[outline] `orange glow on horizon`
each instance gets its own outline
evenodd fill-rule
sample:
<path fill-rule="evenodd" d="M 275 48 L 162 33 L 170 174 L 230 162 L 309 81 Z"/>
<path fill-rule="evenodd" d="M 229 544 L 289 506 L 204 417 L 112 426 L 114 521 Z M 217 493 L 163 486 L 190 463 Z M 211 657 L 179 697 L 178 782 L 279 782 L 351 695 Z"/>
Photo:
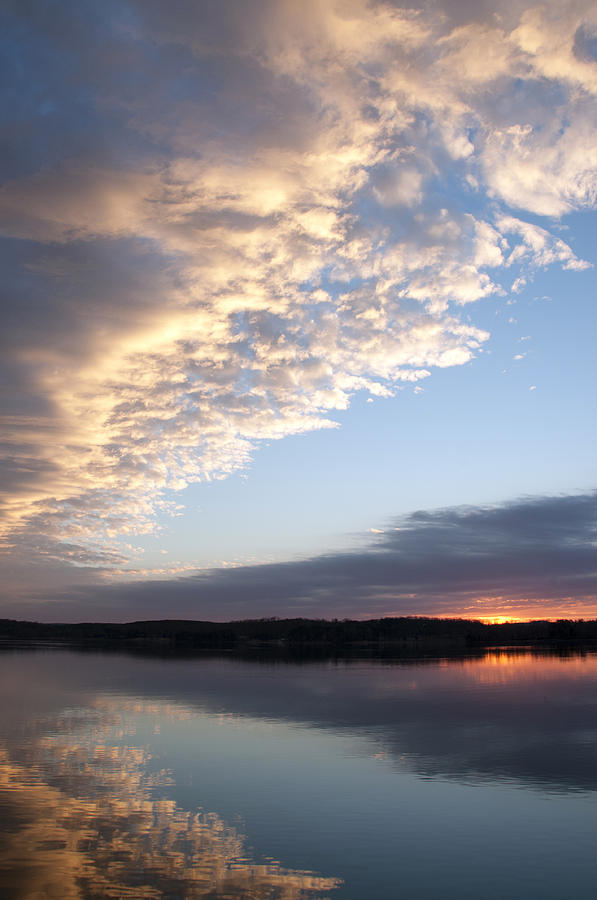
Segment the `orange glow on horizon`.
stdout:
<path fill-rule="evenodd" d="M 475 615 L 471 610 L 467 610 L 439 615 L 422 613 L 418 614 L 432 618 L 445 619 L 462 619 L 481 622 L 485 624 L 509 624 L 539 622 L 555 622 L 559 620 L 576 621 L 588 621 L 592 619 L 597 619 L 597 608 L 590 608 L 581 612 L 574 612 L 564 609 L 558 610 L 553 608 L 542 612 L 538 612 L 532 615 L 507 614 L 500 612 L 480 614 Z"/>
<path fill-rule="evenodd" d="M 439 616 L 436 612 L 423 610 L 409 614 L 441 619 L 462 619 L 481 622 L 485 624 L 510 624 L 544 621 L 554 622 L 558 620 L 579 621 L 587 621 L 597 619 L 597 598 L 593 596 L 579 598 L 568 596 L 555 600 L 530 597 L 511 597 L 503 596 L 479 596 L 475 598 L 467 598 L 460 607 L 456 605 L 448 612 L 442 612 Z M 389 613 L 389 615 L 404 615 L 404 613 Z"/>
<path fill-rule="evenodd" d="M 584 615 L 572 614 L 565 610 L 551 610 L 544 614 L 526 615 L 506 614 L 497 612 L 480 615 L 473 613 L 468 607 L 467 609 L 444 613 L 440 615 L 433 612 L 422 611 L 417 613 L 389 612 L 384 614 L 385 617 L 399 617 L 415 618 L 420 617 L 441 620 L 448 620 L 459 619 L 478 622 L 485 624 L 511 624 L 565 620 L 572 621 L 588 621 L 592 619 L 597 619 L 597 609 L 590 609 Z"/>
<path fill-rule="evenodd" d="M 479 617 L 479 620 L 485 624 L 504 624 L 530 622 L 534 620 L 528 617 L 524 618 L 514 616 L 502 615 L 489 615 Z"/>

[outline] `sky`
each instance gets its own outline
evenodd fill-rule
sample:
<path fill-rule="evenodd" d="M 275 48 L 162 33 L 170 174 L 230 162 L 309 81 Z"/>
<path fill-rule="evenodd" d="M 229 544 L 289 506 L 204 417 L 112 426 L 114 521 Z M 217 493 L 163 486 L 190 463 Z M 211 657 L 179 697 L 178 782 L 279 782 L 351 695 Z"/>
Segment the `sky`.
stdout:
<path fill-rule="evenodd" d="M 2 341 L 0 616 L 56 621 L 309 616 L 451 615 L 524 618 L 597 616 L 596 329 L 597 274 L 597 11 L 591 1 L 533 3 L 450 0 L 412 4 L 358 0 L 104 0 L 9 0 L 2 4 L 0 198 Z"/>

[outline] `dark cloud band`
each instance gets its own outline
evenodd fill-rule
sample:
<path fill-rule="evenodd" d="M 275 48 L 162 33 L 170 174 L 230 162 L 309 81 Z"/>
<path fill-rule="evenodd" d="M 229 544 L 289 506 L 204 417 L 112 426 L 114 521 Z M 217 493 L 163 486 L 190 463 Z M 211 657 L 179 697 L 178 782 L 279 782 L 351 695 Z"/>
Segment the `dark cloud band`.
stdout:
<path fill-rule="evenodd" d="M 167 617 L 225 620 L 262 616 L 361 617 L 414 614 L 484 616 L 502 610 L 505 614 L 540 617 L 551 606 L 570 616 L 594 615 L 597 608 L 597 493 L 570 496 L 532 498 L 493 507 L 462 507 L 415 513 L 395 521 L 364 548 L 281 563 L 214 570 L 191 577 L 159 581 L 81 586 L 45 596 L 46 605 L 31 600 L 18 607 L 21 617 L 63 620 L 99 619 L 119 621 Z M 17 609 L 6 606 L 11 616 Z"/>

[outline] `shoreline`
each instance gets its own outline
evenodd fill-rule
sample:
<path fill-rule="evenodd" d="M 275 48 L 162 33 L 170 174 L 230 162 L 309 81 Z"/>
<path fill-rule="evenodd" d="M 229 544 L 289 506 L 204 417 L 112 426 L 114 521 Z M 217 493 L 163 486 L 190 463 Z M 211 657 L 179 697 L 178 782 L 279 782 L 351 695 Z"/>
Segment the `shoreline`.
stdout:
<path fill-rule="evenodd" d="M 156 620 L 125 623 L 44 623 L 7 619 L 0 620 L 0 645 L 5 647 L 22 643 L 32 643 L 62 646 L 142 649 L 167 652 L 210 650 L 251 654 L 265 653 L 282 655 L 302 652 L 321 654 L 389 655 L 394 651 L 416 655 L 430 651 L 466 651 L 506 647 L 556 649 L 568 646 L 597 647 L 597 620 L 536 620 L 531 622 L 491 624 L 475 620 L 422 617 L 389 617 L 365 620 L 285 619 L 263 619 L 210 622 L 195 620 Z"/>

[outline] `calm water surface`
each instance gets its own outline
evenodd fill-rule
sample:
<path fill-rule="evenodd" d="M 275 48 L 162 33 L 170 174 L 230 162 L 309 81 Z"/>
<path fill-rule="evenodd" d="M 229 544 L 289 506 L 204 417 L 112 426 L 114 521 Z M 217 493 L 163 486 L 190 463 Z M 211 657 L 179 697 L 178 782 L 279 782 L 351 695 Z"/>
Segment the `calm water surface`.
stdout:
<path fill-rule="evenodd" d="M 213 658 L 167 659 L 37 648 L 0 651 L 0 895 L 3 900 L 93 898 L 246 898 L 368 900 L 463 898 L 595 898 L 597 877 L 597 656 L 591 653 L 564 656 L 495 650 L 477 658 L 418 661 L 361 661 L 290 663 Z"/>

